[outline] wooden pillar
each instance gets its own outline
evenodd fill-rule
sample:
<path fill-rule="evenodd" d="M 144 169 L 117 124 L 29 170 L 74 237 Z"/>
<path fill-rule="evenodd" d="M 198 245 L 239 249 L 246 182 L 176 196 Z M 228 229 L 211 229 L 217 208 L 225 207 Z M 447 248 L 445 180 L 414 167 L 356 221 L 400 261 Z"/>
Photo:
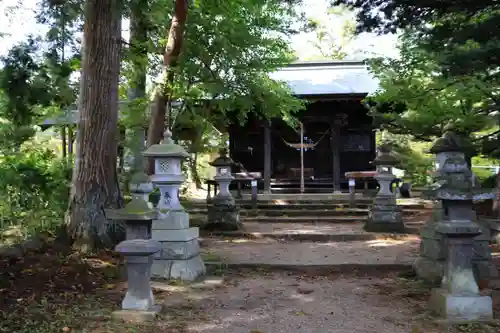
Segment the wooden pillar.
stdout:
<path fill-rule="evenodd" d="M 340 142 L 340 135 L 338 126 L 333 122 L 330 124 L 331 136 L 331 151 L 333 163 L 332 164 L 332 176 L 333 180 L 332 184 L 333 188 L 333 192 L 340 191 L 340 148 L 339 150 Z"/>
<path fill-rule="evenodd" d="M 73 154 L 73 142 L 74 140 L 73 129 L 72 125 L 69 125 L 68 128 L 68 154 L 70 158 Z"/>
<path fill-rule="evenodd" d="M 271 179 L 271 168 L 272 170 L 271 161 L 272 153 L 271 148 L 272 144 L 271 139 L 271 129 L 272 125 L 271 120 L 265 120 L 264 123 L 264 180 L 264 193 L 271 193 L 271 185 L 270 187 Z"/>
<path fill-rule="evenodd" d="M 67 144 L 66 129 L 66 125 L 62 125 L 61 130 L 62 148 L 62 152 L 63 158 L 66 158 L 67 156 Z"/>
<path fill-rule="evenodd" d="M 300 126 L 300 175 L 300 192 L 303 193 L 305 192 L 304 175 L 304 131 L 303 124 L 301 121 Z"/>

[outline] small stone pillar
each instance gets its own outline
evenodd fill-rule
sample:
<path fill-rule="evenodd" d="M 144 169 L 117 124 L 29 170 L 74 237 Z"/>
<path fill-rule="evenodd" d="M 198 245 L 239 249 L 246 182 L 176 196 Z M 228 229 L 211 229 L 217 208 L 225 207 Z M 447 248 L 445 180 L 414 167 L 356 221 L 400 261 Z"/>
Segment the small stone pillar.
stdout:
<path fill-rule="evenodd" d="M 402 208 L 397 206 L 396 197 L 392 191 L 391 184 L 396 177 L 392 173 L 391 168 L 398 164 L 398 160 L 392 155 L 388 145 L 384 144 L 379 147 L 379 151 L 376 158 L 373 163 L 377 168 L 377 173 L 374 178 L 377 180 L 380 188 L 374 199 L 373 203 L 370 210 L 368 219 L 364 227 L 365 231 L 376 232 L 405 232 L 405 227 L 402 218 Z"/>
<path fill-rule="evenodd" d="M 112 314 L 114 318 L 125 320 L 141 321 L 154 318 L 156 314 L 160 311 L 161 307 L 156 305 L 152 291 L 150 282 L 151 274 L 151 267 L 153 260 L 153 254 L 160 250 L 160 244 L 154 240 L 148 239 L 135 239 L 123 241 L 116 246 L 116 251 L 124 256 L 126 262 L 128 282 L 126 295 L 122 302 L 122 310 Z"/>
<path fill-rule="evenodd" d="M 210 200 L 210 204 L 208 208 L 208 213 L 207 222 L 203 227 L 204 230 L 215 231 L 213 230 L 229 231 L 233 231 L 241 229 L 242 225 L 239 221 L 239 212 L 236 206 L 235 201 L 229 190 L 229 185 L 234 178 L 231 173 L 231 167 L 234 163 L 232 159 L 227 156 L 227 149 L 221 149 L 218 157 L 209 164 L 216 168 L 216 174 L 214 179 L 217 183 L 220 191 Z"/>
<path fill-rule="evenodd" d="M 155 173 L 151 177 L 152 182 L 160 189 L 160 199 L 157 206 L 158 218 L 152 222 L 152 239 L 157 240 L 161 245 L 161 250 L 155 256 L 152 268 L 152 276 L 156 278 L 177 279 L 188 281 L 194 280 L 205 273 L 206 269 L 200 254 L 199 237 L 199 228 L 189 226 L 189 215 L 179 201 L 179 188 L 185 180 L 181 168 L 181 162 L 189 156 L 182 146 L 175 144 L 171 138 L 171 134 L 168 130 L 165 134 L 163 143 L 150 146 L 145 152 L 143 156 L 155 158 Z"/>
<path fill-rule="evenodd" d="M 473 239 L 473 255 L 471 263 L 476 280 L 483 286 L 497 273 L 492 260 L 489 245 L 491 237 L 491 231 L 487 223 L 477 220 L 476 214 L 473 208 L 473 200 L 493 198 L 494 194 L 493 190 L 483 190 L 472 184 L 472 173 L 467 165 L 464 152 L 468 144 L 454 133 L 449 131 L 435 142 L 430 152 L 436 154 L 437 166 L 436 181 L 427 192 L 428 196 L 438 201 L 432 216 L 421 231 L 420 256 L 414 263 L 414 269 L 419 277 L 431 283 L 438 283 L 444 277 L 448 264 L 449 250 L 446 239 L 458 237 L 440 231 L 442 222 L 449 228 L 449 223 L 456 222 L 456 226 L 474 225 L 471 232 L 472 236 L 460 235 L 460 237 Z M 465 219 L 468 224 L 463 224 Z M 480 232 L 475 232 L 478 227 Z"/>
<path fill-rule="evenodd" d="M 129 187 L 132 197 L 131 201 L 122 208 L 120 209 L 109 209 L 105 211 L 107 218 L 113 220 L 124 221 L 126 232 L 126 240 L 141 239 L 151 239 L 151 232 L 152 222 L 157 216 L 156 210 L 153 209 L 148 199 L 150 194 L 153 190 L 153 185 L 148 176 L 143 172 L 137 172 L 132 177 L 130 181 Z"/>

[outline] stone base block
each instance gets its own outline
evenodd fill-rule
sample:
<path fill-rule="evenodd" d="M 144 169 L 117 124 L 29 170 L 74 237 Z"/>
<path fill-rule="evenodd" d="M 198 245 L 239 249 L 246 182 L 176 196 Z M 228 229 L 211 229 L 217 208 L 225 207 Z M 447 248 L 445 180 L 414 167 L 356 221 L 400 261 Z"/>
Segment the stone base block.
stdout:
<path fill-rule="evenodd" d="M 420 257 L 415 260 L 413 265 L 413 269 L 419 278 L 433 285 L 438 286 L 440 285 L 444 272 L 443 263 L 424 257 Z"/>
<path fill-rule="evenodd" d="M 186 260 L 192 258 L 200 253 L 200 247 L 198 239 L 194 239 L 184 242 L 160 242 L 161 246 L 161 250 L 154 255 L 154 259 L 173 259 Z"/>
<path fill-rule="evenodd" d="M 479 295 L 452 295 L 442 288 L 437 288 L 432 290 L 430 301 L 430 309 L 442 318 L 452 323 L 467 323 L 473 321 L 478 321 L 493 320 L 493 307 L 491 297 Z"/>
<path fill-rule="evenodd" d="M 208 212 L 207 221 L 202 227 L 203 230 L 212 231 L 232 231 L 241 230 L 243 226 L 239 219 L 239 212 L 237 208 L 233 206 L 229 207 L 211 206 Z"/>
<path fill-rule="evenodd" d="M 371 232 L 390 232 L 395 233 L 400 232 L 402 233 L 406 231 L 406 229 L 402 219 L 402 214 L 401 210 L 394 206 L 394 209 L 387 209 L 383 210 L 377 209 L 372 209 L 370 212 L 369 217 L 367 221 L 364 226 L 364 230 Z"/>
<path fill-rule="evenodd" d="M 152 220 L 152 230 L 163 230 L 184 229 L 189 229 L 189 214 L 184 211 L 169 211 L 163 219 Z"/>
<path fill-rule="evenodd" d="M 396 197 L 392 195 L 390 196 L 381 195 L 377 195 L 374 199 L 372 205 L 372 207 L 379 209 L 378 208 L 384 209 L 387 206 L 395 206 L 396 209 L 397 207 L 397 202 Z"/>
<path fill-rule="evenodd" d="M 144 311 L 134 310 L 120 310 L 112 312 L 112 319 L 116 321 L 121 321 L 131 323 L 139 324 L 147 322 L 154 320 L 161 310 L 161 305 L 156 305 L 149 309 Z"/>
<path fill-rule="evenodd" d="M 155 259 L 152 266 L 152 277 L 162 279 L 178 279 L 184 281 L 193 281 L 204 275 L 206 271 L 206 268 L 202 259 L 200 255 L 197 255 L 187 260 L 173 260 Z"/>
<path fill-rule="evenodd" d="M 413 267 L 417 276 L 427 282 L 435 285 L 439 285 L 444 274 L 444 268 L 446 264 L 446 260 L 436 260 L 431 257 L 423 256 L 422 255 L 414 261 Z M 494 263 L 490 260 L 473 260 L 473 270 L 476 281 L 481 288 L 486 288 L 490 280 L 498 277 L 498 271 Z"/>
<path fill-rule="evenodd" d="M 153 307 L 155 303 L 154 296 L 151 289 L 149 289 L 149 293 L 147 290 L 143 290 L 141 294 L 137 295 L 132 294 L 128 290 L 122 303 L 122 310 L 139 311 L 144 311 Z"/>
<path fill-rule="evenodd" d="M 186 242 L 195 239 L 199 238 L 199 228 L 195 227 L 192 227 L 188 229 L 174 230 L 160 230 L 162 229 L 157 230 L 153 229 L 152 232 L 152 239 L 161 242 Z"/>

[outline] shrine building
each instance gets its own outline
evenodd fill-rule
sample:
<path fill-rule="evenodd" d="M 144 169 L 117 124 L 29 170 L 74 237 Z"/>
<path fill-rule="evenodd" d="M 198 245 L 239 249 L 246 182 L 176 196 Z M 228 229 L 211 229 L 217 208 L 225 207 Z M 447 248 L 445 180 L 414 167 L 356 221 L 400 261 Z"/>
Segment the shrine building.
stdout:
<path fill-rule="evenodd" d="M 260 185 L 265 191 L 280 192 L 295 192 L 302 187 L 307 192 L 330 192 L 346 191 L 348 186 L 344 173 L 350 171 L 365 171 L 374 170 L 374 166 L 370 163 L 376 155 L 375 133 L 367 107 L 363 103 L 364 98 L 378 89 L 378 82 L 369 71 L 366 63 L 358 61 L 316 61 L 293 63 L 272 74 L 272 78 L 287 82 L 295 95 L 308 101 L 304 110 L 300 111 L 297 116 L 301 124 L 302 130 L 290 127 L 284 120 L 276 118 L 268 121 L 252 115 L 244 125 L 240 125 L 235 122 L 228 127 L 231 158 L 245 170 L 234 170 L 260 173 L 262 178 Z"/>

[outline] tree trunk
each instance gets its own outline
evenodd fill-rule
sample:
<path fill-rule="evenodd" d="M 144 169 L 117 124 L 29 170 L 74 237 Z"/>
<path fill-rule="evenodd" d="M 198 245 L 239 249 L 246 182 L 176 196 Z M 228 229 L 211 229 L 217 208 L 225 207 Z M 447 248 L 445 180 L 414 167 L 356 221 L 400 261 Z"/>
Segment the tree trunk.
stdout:
<path fill-rule="evenodd" d="M 198 152 L 193 153 L 193 157 L 190 162 L 190 167 L 193 180 L 196 186 L 197 191 L 198 190 L 202 188 L 202 182 L 198 172 L 197 164 L 198 160 Z"/>
<path fill-rule="evenodd" d="M 117 176 L 117 158 L 118 90 L 120 66 L 121 36 L 121 0 L 86 0 L 84 11 L 84 28 L 82 70 L 80 86 L 78 130 L 76 141 L 76 156 L 69 205 L 65 218 L 68 235 L 76 249 L 87 252 L 102 246 L 113 246 L 113 241 L 110 236 L 110 226 L 104 212 L 104 208 L 118 208 L 122 203 Z"/>
<path fill-rule="evenodd" d="M 497 173 L 496 178 L 496 197 L 494 198 L 493 205 L 492 210 L 493 208 L 493 213 L 496 214 L 497 217 L 500 217 L 500 173 Z"/>
<path fill-rule="evenodd" d="M 165 119 L 167 115 L 167 110 L 171 97 L 168 90 L 174 79 L 172 68 L 176 66 L 182 47 L 185 27 L 188 11 L 188 0 L 176 0 L 172 19 L 169 31 L 167 43 L 164 53 L 164 82 L 162 82 L 162 86 L 158 87 L 155 98 L 155 106 L 152 111 L 148 130 L 147 141 L 147 147 L 160 142 L 165 126 Z M 150 159 L 148 162 L 147 173 L 150 174 L 154 173 L 154 164 Z M 167 118 L 167 122 L 171 121 Z"/>
<path fill-rule="evenodd" d="M 135 0 L 130 3 L 131 12 L 130 19 L 130 51 L 132 56 L 130 60 L 132 67 L 132 76 L 129 83 L 128 97 L 129 101 L 146 97 L 146 83 L 148 56 L 147 48 L 148 36 L 148 0 Z M 145 166 L 142 154 L 145 142 L 144 121 L 145 109 L 133 115 L 131 128 L 129 130 L 132 141 L 129 147 L 134 158 L 132 174 L 138 171 L 143 172 Z"/>

